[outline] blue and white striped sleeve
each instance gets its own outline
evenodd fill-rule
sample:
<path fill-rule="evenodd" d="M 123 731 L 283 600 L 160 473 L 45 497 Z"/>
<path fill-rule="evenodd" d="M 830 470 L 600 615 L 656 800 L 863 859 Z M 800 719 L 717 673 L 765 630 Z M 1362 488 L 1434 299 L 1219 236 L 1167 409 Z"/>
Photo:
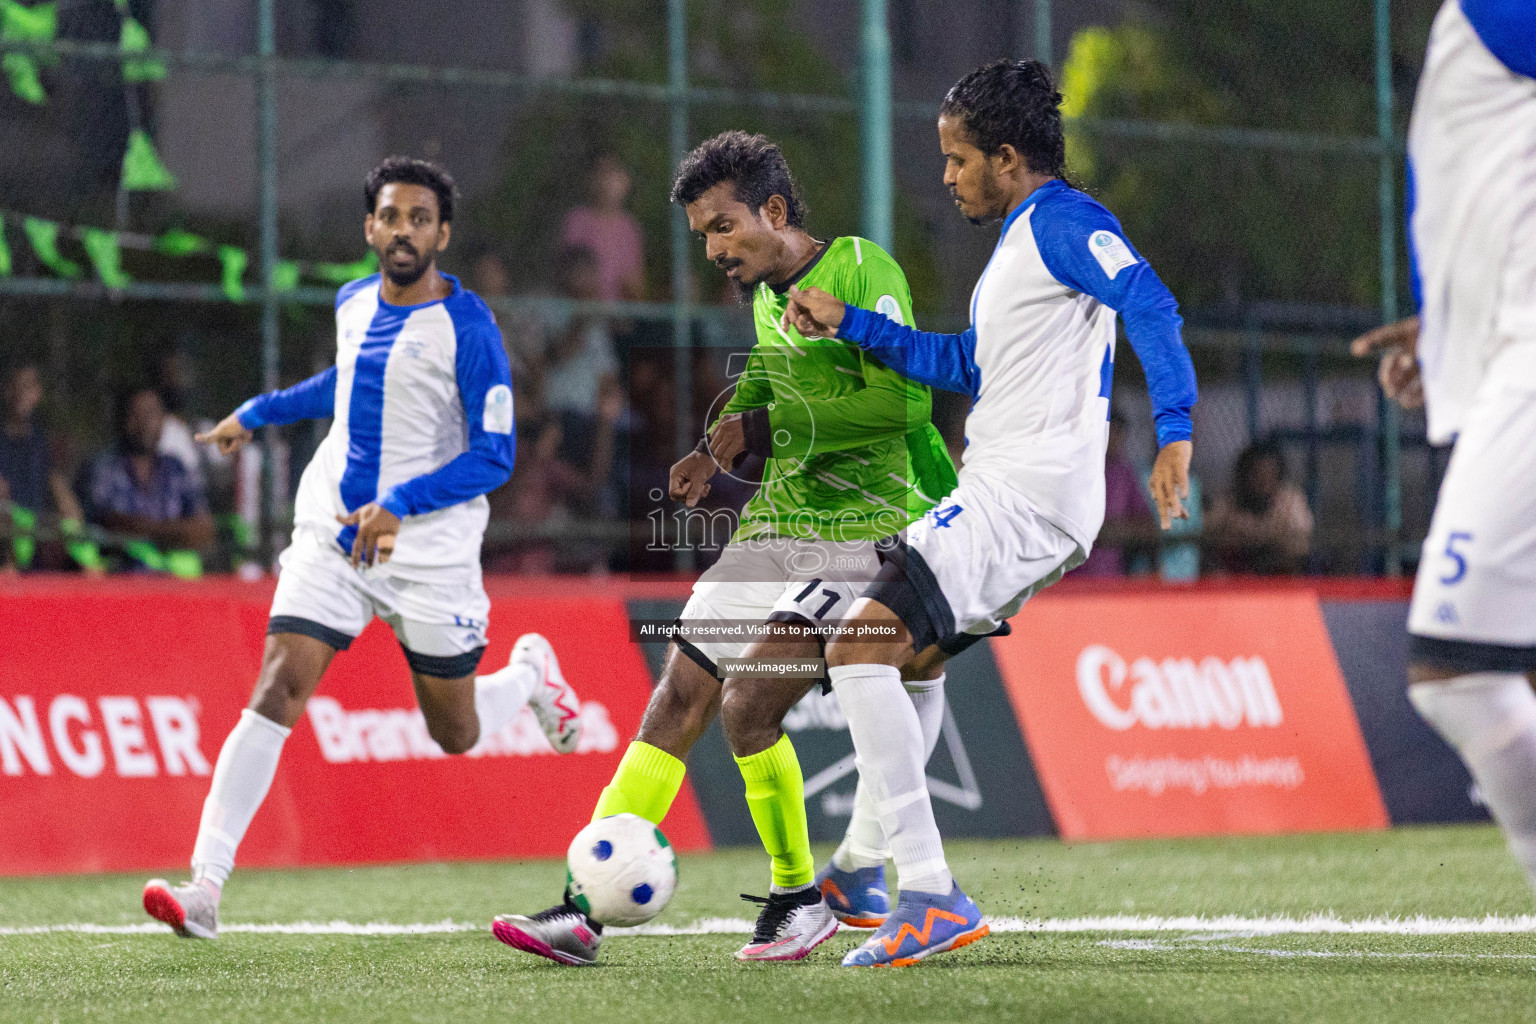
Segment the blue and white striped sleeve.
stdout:
<path fill-rule="evenodd" d="M 235 412 L 237 419 L 249 431 L 268 425 L 281 425 L 303 420 L 334 416 L 335 395 L 337 372 L 333 366 L 289 388 L 262 394 L 243 403 Z"/>
<path fill-rule="evenodd" d="M 454 311 L 457 336 L 456 377 L 468 431 L 468 449 L 437 470 L 398 484 L 383 495 L 378 503 L 397 516 L 420 515 L 458 504 L 489 492 L 504 484 L 514 470 L 515 436 L 510 368 L 500 332 L 486 310 L 482 316 Z"/>
<path fill-rule="evenodd" d="M 1194 369 L 1181 335 L 1182 322 L 1176 300 L 1148 263 L 1130 244 L 1115 216 L 1096 202 L 1082 194 L 1069 193 L 1056 202 L 1041 202 L 1029 220 L 1036 243 L 1047 270 L 1061 284 L 1091 296 L 1122 315 L 1128 339 L 1144 369 L 1152 404 L 1159 447 L 1192 437 L 1191 411 L 1198 398 Z"/>

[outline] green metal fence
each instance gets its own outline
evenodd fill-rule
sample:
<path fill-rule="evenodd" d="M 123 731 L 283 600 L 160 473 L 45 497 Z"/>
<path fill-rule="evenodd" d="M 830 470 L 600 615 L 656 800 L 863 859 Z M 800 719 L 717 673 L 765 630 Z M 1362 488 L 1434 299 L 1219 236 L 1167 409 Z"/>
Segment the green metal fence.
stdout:
<path fill-rule="evenodd" d="M 691 145 L 690 112 L 715 105 L 822 115 L 856 115 L 860 123 L 862 233 L 889 249 L 894 233 L 893 127 L 898 119 L 932 120 L 937 102 L 906 103 L 893 100 L 891 44 L 885 0 L 862 0 L 857 88 L 853 95 L 817 95 L 730 89 L 689 84 L 686 0 L 666 0 L 667 83 L 576 77 L 539 78 L 485 69 L 278 56 L 276 0 L 255 0 L 256 49 L 250 54 L 222 54 L 65 39 L 40 41 L 9 37 L 0 40 L 0 52 L 87 66 L 151 60 L 172 69 L 239 74 L 254 80 L 256 90 L 258 286 L 245 288 L 238 301 L 260 307 L 262 387 L 278 387 L 283 305 L 329 306 L 333 292 L 283 280 L 278 209 L 278 80 L 296 78 L 455 87 L 513 95 L 569 96 L 596 102 L 618 100 L 665 107 L 670 155 L 674 166 Z M 1390 53 L 1391 15 L 1389 0 L 1368 0 L 1374 6 L 1376 134 L 1344 135 L 1121 119 L 1078 119 L 1072 127 L 1099 136 L 1167 144 L 1332 156 L 1375 163 L 1378 176 L 1381 320 L 1397 318 L 1399 204 L 1395 182 L 1402 141 L 1395 136 Z M 691 300 L 687 224 L 679 209 L 670 220 L 671 302 L 594 304 L 591 309 L 629 318 L 670 321 L 676 354 L 675 389 L 680 407 L 690 401 L 688 350 L 698 323 L 733 319 L 734 311 L 698 305 Z M 214 284 L 186 282 L 127 282 L 116 288 L 96 281 L 0 276 L 0 296 L 97 301 L 122 298 L 169 302 L 230 303 L 229 290 Z M 1383 568 L 1390 574 L 1401 571 L 1403 520 L 1399 423 L 1395 407 L 1383 401 L 1379 409 Z M 1252 355 L 1251 385 L 1257 388 L 1261 352 L 1291 349 L 1306 354 L 1337 353 L 1341 329 L 1310 334 L 1294 332 L 1277 346 L 1261 313 L 1245 329 L 1204 341 Z M 1016 0 L 1017 50 L 1052 63 L 1052 0 Z M 677 444 L 682 451 L 695 441 L 687 410 L 679 408 Z M 277 521 L 269 456 L 264 519 L 270 525 Z M 527 300 L 506 299 L 499 306 L 513 311 L 527 309 Z"/>

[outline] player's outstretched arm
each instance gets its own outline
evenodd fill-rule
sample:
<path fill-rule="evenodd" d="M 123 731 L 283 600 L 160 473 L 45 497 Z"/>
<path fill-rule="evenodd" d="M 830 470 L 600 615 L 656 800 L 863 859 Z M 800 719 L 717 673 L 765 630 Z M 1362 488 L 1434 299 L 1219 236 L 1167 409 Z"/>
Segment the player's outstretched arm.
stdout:
<path fill-rule="evenodd" d="M 255 430 L 267 425 L 281 425 L 305 419 L 329 417 L 334 414 L 336 371 L 334 366 L 289 388 L 266 393 L 248 400 L 211 430 L 195 435 L 196 442 L 215 444 L 221 454 L 228 456 L 237 452 L 252 439 Z"/>
<path fill-rule="evenodd" d="M 976 336 L 973 328 L 959 334 L 926 332 L 897 323 L 880 313 L 847 305 L 819 288 L 791 289 L 791 299 L 786 307 L 785 318 L 805 335 L 809 331 L 851 341 L 901 375 L 918 383 L 975 397 L 979 392 L 980 375 L 974 359 Z"/>

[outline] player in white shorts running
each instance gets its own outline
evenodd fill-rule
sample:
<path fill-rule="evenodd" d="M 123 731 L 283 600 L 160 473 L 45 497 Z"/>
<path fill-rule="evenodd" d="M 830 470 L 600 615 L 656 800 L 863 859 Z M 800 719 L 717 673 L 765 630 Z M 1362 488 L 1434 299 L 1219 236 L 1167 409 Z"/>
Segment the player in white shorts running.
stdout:
<path fill-rule="evenodd" d="M 1002 220 L 1001 237 L 972 295 L 971 328 L 959 336 L 920 332 L 812 289 L 796 292 L 785 316 L 805 333 L 837 334 L 915 380 L 974 398 L 965 426 L 967 444 L 956 490 L 911 526 L 844 626 L 889 629 L 894 640 L 836 639 L 826 649 L 829 676 L 851 728 L 862 783 L 871 790 L 899 872 L 900 901 L 873 938 L 847 955 L 845 966 L 906 965 L 986 935 L 986 921 L 949 872 L 926 788 L 920 726 L 902 690 L 898 667 L 938 643 L 994 630 L 1035 593 L 1084 560 L 1104 519 L 1106 451 L 1117 311 L 1146 373 L 1160 448 L 1150 483 L 1165 528 L 1184 513 L 1196 387 L 1174 299 L 1105 208 L 1063 180 L 1064 144 L 1059 95 L 1045 66 L 1035 61 L 998 61 L 972 72 L 949 90 L 937 126 L 946 162 L 945 179 L 961 212 L 975 223 Z"/>
<path fill-rule="evenodd" d="M 1529 880 L 1536 886 L 1536 696 L 1530 685 L 1536 666 L 1536 5 L 1529 0 L 1447 0 L 1434 21 L 1408 133 L 1408 233 L 1411 278 L 1420 314 L 1356 339 L 1356 355 L 1383 352 L 1379 378 L 1388 395 L 1406 407 L 1426 406 L 1430 443 L 1455 443 L 1420 560 L 1410 611 L 1409 700 L 1462 758 Z"/>
<path fill-rule="evenodd" d="M 365 233 L 383 272 L 341 287 L 336 302 L 337 364 L 296 386 L 254 398 L 199 439 L 233 454 L 262 426 L 333 416 L 333 425 L 303 474 L 297 499 L 293 543 L 284 553 L 255 694 L 220 751 L 194 847 L 191 882 L 176 887 L 156 878 L 143 890 L 144 909 L 185 937 L 216 938 L 220 893 L 234 865 L 236 850 L 272 781 L 283 744 L 330 663 L 376 615 L 390 624 L 404 651 L 429 734 L 446 753 L 462 753 L 503 728 L 528 703 L 556 752 L 572 752 L 580 739 L 579 706 L 546 639 L 534 633 L 517 640 L 507 667 L 487 676 L 474 675 L 485 646 L 489 602 L 481 583 L 480 547 L 489 512 L 485 494 L 508 480 L 514 464 L 514 426 L 510 371 L 501 335 L 487 306 L 434 263 L 449 241 L 455 187 L 446 170 L 423 161 L 393 156 L 371 171 L 365 183 Z"/>

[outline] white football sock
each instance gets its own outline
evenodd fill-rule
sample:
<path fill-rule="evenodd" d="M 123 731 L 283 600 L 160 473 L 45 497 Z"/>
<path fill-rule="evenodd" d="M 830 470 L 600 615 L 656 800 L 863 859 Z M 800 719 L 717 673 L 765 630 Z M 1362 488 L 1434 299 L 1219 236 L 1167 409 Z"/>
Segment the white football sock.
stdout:
<path fill-rule="evenodd" d="M 848 871 L 883 865 L 889 857 L 889 850 L 872 800 L 861 776 L 856 788 L 852 815 L 844 839 L 831 858 L 837 869 Z M 942 673 L 933 680 L 908 681 L 903 684 L 917 712 L 923 736 L 925 763 L 931 758 L 941 731 L 945 706 L 944 684 L 947 676 Z"/>
<path fill-rule="evenodd" d="M 905 694 L 898 669 L 892 666 L 865 664 L 829 668 L 829 675 L 852 734 L 861 783 L 866 785 L 897 866 L 900 889 L 948 895 L 953 885 L 927 791 L 923 729 L 915 705 Z"/>
<path fill-rule="evenodd" d="M 496 734 L 519 713 L 539 682 L 538 668 L 528 662 L 514 662 L 489 675 L 476 677 L 474 702 L 479 722 L 479 742 Z"/>
<path fill-rule="evenodd" d="M 1459 754 L 1475 780 L 1489 810 L 1503 830 L 1510 849 L 1532 885 L 1536 887 L 1536 694 L 1524 675 L 1488 672 L 1464 675 L 1451 680 L 1410 684 L 1407 692 L 1415 708 Z"/>
<path fill-rule="evenodd" d="M 233 868 L 237 848 L 272 782 L 284 742 L 291 731 L 250 709 L 246 709 L 221 748 L 203 810 L 192 858 L 193 877 L 207 880 L 222 888 Z"/>

